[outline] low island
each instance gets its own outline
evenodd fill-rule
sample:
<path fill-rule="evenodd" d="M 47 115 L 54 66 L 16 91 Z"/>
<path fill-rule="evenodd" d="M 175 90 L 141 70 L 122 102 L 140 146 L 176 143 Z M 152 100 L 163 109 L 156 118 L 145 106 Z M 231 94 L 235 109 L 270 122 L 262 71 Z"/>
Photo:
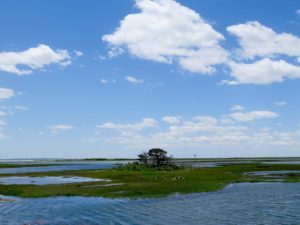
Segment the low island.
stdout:
<path fill-rule="evenodd" d="M 0 184 L 0 195 L 38 198 L 36 197 L 62 196 L 94 196 L 114 198 L 134 198 L 157 197 L 180 193 L 180 194 L 215 191 L 220 190 L 230 183 L 249 182 L 300 182 L 300 165 L 286 164 L 265 164 L 253 161 L 251 162 L 220 163 L 217 167 L 199 168 L 194 168 L 191 166 L 175 163 L 173 158 L 168 156 L 166 151 L 162 149 L 156 148 L 140 154 L 138 161 L 126 164 L 120 164 L 111 169 L 91 170 L 83 170 L 42 172 L 15 174 L 0 174 L 0 177 L 18 176 L 37 177 L 83 177 L 88 178 L 101 179 L 101 181 L 68 183 L 64 184 L 38 185 L 33 184 L 19 185 L 10 185 Z M 272 171 L 269 173 L 255 173 L 262 171 Z M 280 170 L 283 173 L 275 173 Z"/>

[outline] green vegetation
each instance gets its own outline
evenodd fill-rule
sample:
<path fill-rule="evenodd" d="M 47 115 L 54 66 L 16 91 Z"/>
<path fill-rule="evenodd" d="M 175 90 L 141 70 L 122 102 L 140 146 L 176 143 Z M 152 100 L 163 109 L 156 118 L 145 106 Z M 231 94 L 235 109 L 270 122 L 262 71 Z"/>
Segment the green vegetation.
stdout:
<path fill-rule="evenodd" d="M 166 151 L 160 148 L 154 148 L 152 149 L 151 149 L 147 152 L 143 152 L 138 155 L 138 162 L 134 162 L 125 164 L 121 164 L 117 165 L 116 169 L 118 170 L 129 171 L 167 171 L 187 169 L 190 167 L 184 166 L 180 166 L 175 164 L 171 156 L 168 156 Z"/>
<path fill-rule="evenodd" d="M 181 170 L 186 169 L 191 168 L 186 166 L 181 166 L 174 164 L 166 164 L 158 166 L 151 165 L 138 163 L 139 162 L 132 162 L 134 163 L 122 164 L 117 165 L 116 170 L 129 171 L 164 171 Z"/>
<path fill-rule="evenodd" d="M 167 151 L 164 150 L 160 148 L 153 148 L 148 151 L 149 152 L 144 152 L 138 155 L 138 159 L 141 164 L 148 166 L 154 167 L 171 166 L 173 165 L 172 161 L 172 157 L 167 155 Z"/>
<path fill-rule="evenodd" d="M 0 185 L 0 194 L 27 197 L 67 196 L 86 196 L 121 197 L 139 198 L 140 197 L 156 197 L 168 195 L 174 193 L 183 193 L 204 192 L 220 190 L 230 183 L 245 182 L 278 181 L 278 177 L 273 178 L 269 176 L 253 176 L 245 174 L 246 172 L 265 171 L 292 170 L 300 170 L 300 165 L 269 165 L 256 163 L 244 164 L 232 164 L 218 167 L 198 169 L 184 168 L 180 168 L 170 171 L 155 169 L 148 167 L 139 167 L 140 170 L 125 167 L 107 170 L 93 170 L 45 172 L 41 173 L 15 174 L 10 176 L 78 176 L 96 178 L 110 179 L 112 182 L 96 182 L 38 186 L 36 185 Z M 300 174 L 288 174 L 284 175 L 280 175 L 280 180 L 288 182 L 300 182 Z M 1 174 L 2 177 L 7 175 Z"/>

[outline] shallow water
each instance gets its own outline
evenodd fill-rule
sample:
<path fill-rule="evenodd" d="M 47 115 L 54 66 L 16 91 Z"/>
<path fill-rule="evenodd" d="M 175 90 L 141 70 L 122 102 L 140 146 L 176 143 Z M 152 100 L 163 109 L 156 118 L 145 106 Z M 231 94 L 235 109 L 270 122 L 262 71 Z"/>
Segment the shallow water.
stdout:
<path fill-rule="evenodd" d="M 263 171 L 249 172 L 245 173 L 245 174 L 257 176 L 273 175 L 277 175 L 292 174 L 299 174 L 300 172 L 300 170 L 281 170 L 277 171 Z"/>
<path fill-rule="evenodd" d="M 0 224 L 75 224 L 113 224 L 140 225 L 159 224 L 161 225 L 168 224 L 176 225 L 189 224 L 193 225 L 246 224 L 252 225 L 257 224 L 299 224 L 300 218 L 300 183 L 245 183 L 230 185 L 222 191 L 207 193 L 203 193 L 184 195 L 175 195 L 164 198 L 135 200 L 76 197 L 62 197 L 35 199 L 24 199 L 14 198 L 15 202 L 0 203 Z"/>
<path fill-rule="evenodd" d="M 41 172 L 59 171 L 72 170 L 84 170 L 103 169 L 109 169 L 117 165 L 117 162 L 100 162 L 96 163 L 78 164 L 56 165 L 52 166 L 47 166 L 29 167 L 9 168 L 1 168 L 0 170 L 0 174 L 9 174 L 22 173 Z"/>
<path fill-rule="evenodd" d="M 196 162 L 190 161 L 192 162 L 177 162 L 178 165 L 181 165 L 190 166 L 194 168 L 207 168 L 216 167 L 220 165 L 216 162 Z"/>
<path fill-rule="evenodd" d="M 263 164 L 277 164 L 282 165 L 280 164 L 291 165 L 299 165 L 300 163 L 300 161 L 277 161 L 273 162 L 263 162 Z"/>
<path fill-rule="evenodd" d="M 67 162 L 67 164 L 61 165 L 43 166 L 43 164 L 41 164 L 41 166 L 30 167 L 8 168 L 0 168 L 0 174 L 11 174 L 22 173 L 43 172 L 57 171 L 74 170 L 84 170 L 105 169 L 109 169 L 114 167 L 118 164 L 123 164 L 128 163 L 134 161 L 109 161 L 99 162 L 100 161 L 83 162 L 85 163 L 73 161 L 75 162 Z M 212 162 L 193 162 L 189 163 L 178 163 L 180 164 L 191 165 L 192 167 L 199 168 L 213 167 L 220 166 L 216 163 Z M 51 161 L 44 161 L 44 163 L 54 163 Z M 61 162 L 59 163 L 63 163 L 65 162 Z M 39 163 L 34 163 L 37 164 Z"/>
<path fill-rule="evenodd" d="M 9 177 L 0 177 L 0 184 L 6 185 L 10 185 L 14 184 L 19 185 L 27 185 L 25 184 L 40 185 L 59 184 L 73 183 L 86 182 L 88 182 L 109 181 L 110 180 L 100 179 L 96 179 L 84 177 L 65 177 L 55 176 L 35 177 L 20 177 L 13 176 Z"/>

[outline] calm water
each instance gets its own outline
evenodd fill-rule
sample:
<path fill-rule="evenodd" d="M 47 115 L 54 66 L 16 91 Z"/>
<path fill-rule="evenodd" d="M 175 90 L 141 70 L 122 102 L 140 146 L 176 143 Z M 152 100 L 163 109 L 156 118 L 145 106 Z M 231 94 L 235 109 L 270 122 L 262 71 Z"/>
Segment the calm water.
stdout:
<path fill-rule="evenodd" d="M 165 198 L 137 200 L 93 198 L 75 197 L 63 197 L 36 199 L 20 199 L 16 198 L 16 202 L 0 203 L 0 224 L 77 224 L 103 224 L 146 225 L 153 224 L 162 225 L 167 224 L 177 225 L 187 224 L 196 225 L 203 224 L 207 225 L 234 224 L 300 224 L 300 183 L 247 183 L 231 185 L 221 191 L 209 193 L 204 193 L 185 195 L 170 196 Z"/>
<path fill-rule="evenodd" d="M 264 162 L 264 164 L 277 164 L 281 165 L 282 164 L 295 165 L 299 165 L 300 163 L 300 161 L 279 161 L 275 162 Z"/>
<path fill-rule="evenodd" d="M 299 174 L 300 172 L 300 170 L 282 170 L 278 171 L 261 171 L 251 172 L 247 172 L 246 174 L 258 176 L 271 175 L 277 175 L 292 174 Z"/>
<path fill-rule="evenodd" d="M 9 174 L 22 173 L 43 172 L 57 171 L 74 170 L 85 170 L 104 169 L 108 169 L 112 168 L 118 164 L 123 164 L 128 163 L 134 161 L 107 161 L 101 162 L 97 161 L 99 162 L 87 162 L 83 163 L 77 162 L 72 162 L 65 165 L 61 165 L 43 166 L 41 163 L 41 166 L 34 167 L 30 167 L 8 168 L 0 168 L 0 174 Z M 194 162 L 190 163 L 181 163 L 183 164 L 187 164 L 192 166 L 196 168 L 215 167 L 220 165 L 218 163 L 210 162 Z M 51 161 L 47 161 L 43 163 L 54 163 Z"/>
<path fill-rule="evenodd" d="M 91 162 L 83 164 L 77 163 L 78 164 L 72 163 L 65 165 L 44 166 L 32 167 L 9 168 L 1 168 L 0 170 L 0 174 L 8 174 L 21 173 L 42 172 L 58 171 L 71 170 L 84 170 L 103 169 L 107 169 L 111 168 L 115 166 L 119 163 L 128 163 L 123 161 L 118 162 L 114 161 L 115 162 Z M 52 162 L 47 162 L 50 163 Z"/>
<path fill-rule="evenodd" d="M 0 177 L 0 184 L 8 185 L 17 184 L 15 185 L 26 184 L 40 185 L 59 184 L 73 183 L 84 182 L 90 182 L 107 181 L 111 181 L 109 180 L 102 179 L 98 179 L 83 177 L 65 177 L 55 176 L 35 177 L 23 177 L 12 176 L 8 177 Z"/>

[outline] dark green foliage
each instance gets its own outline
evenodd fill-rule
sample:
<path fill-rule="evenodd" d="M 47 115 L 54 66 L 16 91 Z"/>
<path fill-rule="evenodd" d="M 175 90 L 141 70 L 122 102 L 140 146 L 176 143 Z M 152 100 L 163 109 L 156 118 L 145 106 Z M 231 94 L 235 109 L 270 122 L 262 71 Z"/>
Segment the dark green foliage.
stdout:
<path fill-rule="evenodd" d="M 159 166 L 158 166 L 151 164 L 145 164 L 137 162 L 132 162 L 134 163 L 123 164 L 119 164 L 115 169 L 119 170 L 128 171 L 165 171 L 180 170 L 187 169 L 191 168 L 187 166 L 181 166 L 174 164 L 171 163 L 167 164 L 163 164 Z"/>
<path fill-rule="evenodd" d="M 139 162 L 145 165 L 148 165 L 148 163 L 150 159 L 149 155 L 147 154 L 149 153 L 143 152 L 139 154 L 138 157 Z"/>
<path fill-rule="evenodd" d="M 140 163 L 146 165 L 150 165 L 150 164 L 154 167 L 159 167 L 169 165 L 173 164 L 172 163 L 171 157 L 167 155 L 167 151 L 164 150 L 160 148 L 153 148 L 146 152 L 148 153 L 144 152 L 138 155 L 138 159 Z"/>

